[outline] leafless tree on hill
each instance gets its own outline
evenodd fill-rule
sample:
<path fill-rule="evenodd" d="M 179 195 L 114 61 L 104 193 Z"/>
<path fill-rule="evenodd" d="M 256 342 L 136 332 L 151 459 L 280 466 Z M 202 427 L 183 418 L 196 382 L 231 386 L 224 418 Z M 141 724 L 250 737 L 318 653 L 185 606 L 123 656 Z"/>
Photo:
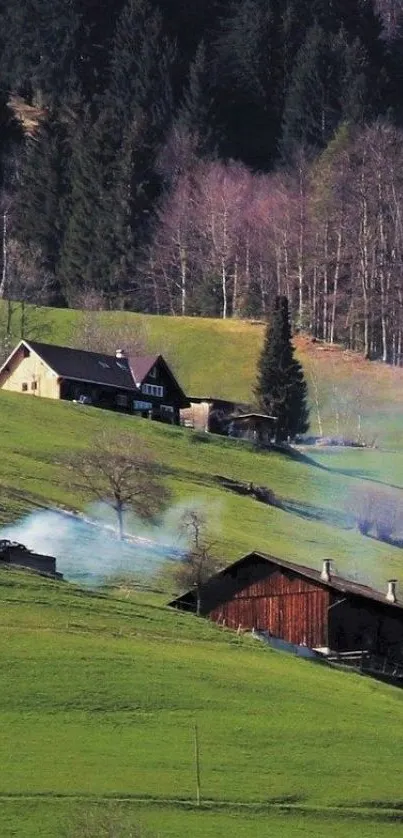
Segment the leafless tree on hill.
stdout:
<path fill-rule="evenodd" d="M 181 518 L 179 530 L 181 535 L 186 538 L 188 545 L 185 555 L 181 561 L 176 564 L 174 571 L 174 578 L 181 590 L 193 589 L 196 596 L 196 614 L 200 615 L 202 603 L 202 597 L 201 593 L 202 587 L 209 577 L 218 571 L 222 566 L 222 561 L 216 556 L 214 542 L 209 539 L 206 517 L 196 508 L 186 510 Z"/>
<path fill-rule="evenodd" d="M 129 315 L 126 319 L 124 313 L 117 315 L 103 311 L 102 298 L 96 294 L 86 295 L 83 301 L 83 310 L 79 312 L 77 322 L 69 341 L 72 347 L 94 352 L 114 355 L 117 349 L 123 349 L 128 357 L 141 355 L 147 353 L 147 333 L 143 322 Z"/>
<path fill-rule="evenodd" d="M 91 449 L 87 451 L 81 451 L 66 458 L 72 474 L 72 482 L 76 489 L 84 494 L 109 505 L 116 512 L 119 538 L 124 539 L 124 512 L 130 508 L 142 519 L 152 519 L 163 507 L 168 499 L 168 492 L 162 480 L 161 469 L 142 439 L 133 431 L 121 431 L 117 429 L 116 432 L 103 432 L 92 440 Z"/>

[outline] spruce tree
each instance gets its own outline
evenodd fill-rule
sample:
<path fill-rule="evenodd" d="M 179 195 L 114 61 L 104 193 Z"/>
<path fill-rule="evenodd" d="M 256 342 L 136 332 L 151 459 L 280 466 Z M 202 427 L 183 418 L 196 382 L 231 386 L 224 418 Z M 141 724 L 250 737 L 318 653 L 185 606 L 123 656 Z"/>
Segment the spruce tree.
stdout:
<path fill-rule="evenodd" d="M 241 4 L 235 0 L 229 7 L 228 15 L 223 19 L 215 45 L 214 88 L 215 117 L 218 126 L 219 152 L 221 156 L 240 159 L 255 168 L 268 169 L 276 154 L 281 120 L 284 82 L 282 72 L 282 57 L 279 48 L 279 28 L 282 15 L 277 0 L 245 0 Z"/>
<path fill-rule="evenodd" d="M 34 135 L 27 138 L 25 148 L 20 157 L 18 185 L 15 195 L 14 228 L 19 239 L 26 244 L 30 244 L 41 249 L 48 270 L 55 272 L 60 248 L 61 202 L 65 188 L 62 155 L 63 151 L 63 132 L 55 114 L 51 113 L 39 125 Z"/>
<path fill-rule="evenodd" d="M 294 349 L 292 345 L 289 317 L 288 301 L 285 296 L 276 296 L 270 323 L 267 328 L 263 349 L 258 364 L 258 376 L 255 391 L 260 408 L 268 414 L 276 417 L 276 442 L 282 442 L 308 430 L 309 424 L 309 413 L 307 403 L 307 388 L 301 365 L 294 357 Z"/>
<path fill-rule="evenodd" d="M 338 123 L 341 108 L 339 98 L 340 90 L 332 47 L 326 32 L 315 23 L 308 31 L 304 43 L 297 54 L 283 112 L 283 126 L 282 149 L 284 157 L 288 158 L 298 146 L 318 148 L 323 148 L 331 138 Z"/>
<path fill-rule="evenodd" d="M 102 205 L 102 194 L 100 186 L 99 160 L 96 152 L 97 148 L 94 138 L 94 130 L 89 108 L 83 111 L 81 122 L 77 126 L 70 164 L 70 194 L 67 201 L 67 222 L 61 250 L 60 265 L 60 282 L 63 289 L 66 301 L 70 305 L 75 305 L 83 293 L 98 290 L 96 263 L 98 258 L 97 245 L 97 232 Z"/>
<path fill-rule="evenodd" d="M 178 123 L 194 140 L 195 151 L 201 156 L 213 151 L 212 128 L 212 94 L 209 76 L 210 71 L 206 57 L 206 52 L 203 40 L 198 47 L 194 60 L 190 65 L 188 83 L 184 93 L 178 116 Z"/>

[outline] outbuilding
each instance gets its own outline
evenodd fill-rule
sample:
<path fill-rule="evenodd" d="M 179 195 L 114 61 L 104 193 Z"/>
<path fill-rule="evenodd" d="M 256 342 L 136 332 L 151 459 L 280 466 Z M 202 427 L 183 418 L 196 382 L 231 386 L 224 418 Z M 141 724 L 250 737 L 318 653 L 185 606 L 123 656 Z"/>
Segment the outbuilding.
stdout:
<path fill-rule="evenodd" d="M 258 552 L 252 552 L 210 578 L 201 590 L 201 614 L 230 628 L 252 630 L 263 632 L 292 644 L 308 647 L 327 655 L 345 653 L 368 654 L 403 662 L 403 601 L 397 599 L 396 580 L 389 580 L 384 592 L 334 574 L 329 560 L 324 560 L 321 571 Z M 170 603 L 174 608 L 196 611 L 196 597 L 192 590 Z"/>

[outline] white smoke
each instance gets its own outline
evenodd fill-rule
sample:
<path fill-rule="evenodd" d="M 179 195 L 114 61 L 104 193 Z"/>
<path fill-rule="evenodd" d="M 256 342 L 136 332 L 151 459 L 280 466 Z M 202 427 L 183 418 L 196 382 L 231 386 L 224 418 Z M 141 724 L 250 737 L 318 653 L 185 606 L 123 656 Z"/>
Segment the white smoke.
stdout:
<path fill-rule="evenodd" d="M 125 539 L 121 542 L 117 537 L 114 512 L 104 504 L 97 504 L 89 509 L 84 516 L 57 510 L 34 511 L 18 521 L 4 527 L 0 531 L 0 539 L 8 539 L 23 544 L 32 551 L 55 557 L 57 561 L 57 571 L 62 573 L 67 580 L 95 586 L 101 584 L 109 576 L 116 573 L 128 573 L 151 577 L 166 560 L 179 558 L 187 546 L 180 534 L 180 519 L 186 507 L 194 508 L 192 504 L 176 506 L 168 510 L 159 525 L 146 525 L 133 515 L 127 514 L 125 524 Z"/>

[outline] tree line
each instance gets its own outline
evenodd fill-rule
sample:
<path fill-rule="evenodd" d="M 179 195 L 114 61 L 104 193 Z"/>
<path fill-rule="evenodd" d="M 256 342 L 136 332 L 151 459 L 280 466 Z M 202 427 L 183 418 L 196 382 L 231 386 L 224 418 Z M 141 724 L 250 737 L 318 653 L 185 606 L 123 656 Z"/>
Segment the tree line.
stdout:
<path fill-rule="evenodd" d="M 149 262 L 143 266 L 154 310 L 161 313 L 251 317 L 265 317 L 276 294 L 288 296 L 295 325 L 330 343 L 339 342 L 368 356 L 398 365 L 402 363 L 403 293 L 402 266 L 403 157 L 403 132 L 383 120 L 357 130 L 343 124 L 327 148 L 312 160 L 301 149 L 295 157 L 293 169 L 268 174 L 254 173 L 242 164 L 198 161 L 182 172 L 158 209 L 154 236 L 149 251 Z"/>
<path fill-rule="evenodd" d="M 0 10 L 0 54 L 1 297 L 76 307 L 130 308 L 137 311 L 264 318 L 276 294 L 288 297 L 294 323 L 317 337 L 362 349 L 367 355 L 400 365 L 402 350 L 400 258 L 402 93 L 400 84 L 403 10 L 400 2 L 304 0 L 204 0 L 195 6 L 172 0 L 104 0 L 103 4 L 70 0 L 5 1 Z"/>

